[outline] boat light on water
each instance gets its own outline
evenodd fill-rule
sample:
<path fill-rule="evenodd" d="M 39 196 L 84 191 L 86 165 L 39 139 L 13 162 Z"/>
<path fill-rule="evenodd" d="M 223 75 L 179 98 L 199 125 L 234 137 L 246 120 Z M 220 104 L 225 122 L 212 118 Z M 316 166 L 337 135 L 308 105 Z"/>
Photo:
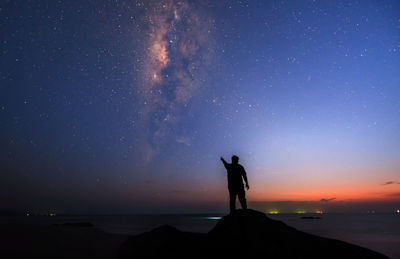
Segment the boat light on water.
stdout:
<path fill-rule="evenodd" d="M 204 219 L 213 220 L 218 220 L 222 218 L 223 217 L 214 216 L 212 217 L 204 217 Z"/>

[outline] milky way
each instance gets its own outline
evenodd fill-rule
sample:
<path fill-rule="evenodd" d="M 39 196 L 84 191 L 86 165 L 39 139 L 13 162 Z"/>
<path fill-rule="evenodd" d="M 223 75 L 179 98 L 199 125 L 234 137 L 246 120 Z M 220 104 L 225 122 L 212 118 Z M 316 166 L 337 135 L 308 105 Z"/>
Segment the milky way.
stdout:
<path fill-rule="evenodd" d="M 143 83 L 139 91 L 142 99 L 142 108 L 141 113 L 146 133 L 146 161 L 150 159 L 162 145 L 171 140 L 168 136 L 184 119 L 190 106 L 190 102 L 193 96 L 204 87 L 205 80 L 204 75 L 206 70 L 210 70 L 213 47 L 213 41 L 212 34 L 214 25 L 210 15 L 202 12 L 202 6 L 180 1 L 169 1 L 161 3 L 152 3 L 145 18 L 148 26 L 144 62 L 141 76 Z M 187 137 L 181 136 L 175 130 L 173 141 L 186 144 L 190 143 Z"/>

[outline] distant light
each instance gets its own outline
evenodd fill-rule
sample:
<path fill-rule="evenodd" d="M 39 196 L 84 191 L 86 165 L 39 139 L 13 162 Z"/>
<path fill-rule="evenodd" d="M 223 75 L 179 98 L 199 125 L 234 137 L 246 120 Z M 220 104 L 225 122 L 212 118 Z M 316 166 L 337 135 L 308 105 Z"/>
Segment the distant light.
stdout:
<path fill-rule="evenodd" d="M 219 217 L 216 216 L 212 217 L 204 217 L 205 219 L 212 220 L 218 220 L 222 218 L 223 217 Z"/>
<path fill-rule="evenodd" d="M 30 214 L 28 213 L 26 213 L 26 216 L 30 216 Z"/>
<path fill-rule="evenodd" d="M 396 212 L 399 213 L 400 213 L 400 210 L 398 208 Z"/>
<path fill-rule="evenodd" d="M 314 213 L 323 214 L 323 211 L 322 210 L 318 210 Z"/>
<path fill-rule="evenodd" d="M 296 213 L 300 214 L 304 214 L 307 212 L 303 210 L 299 210 L 297 211 L 296 212 Z"/>
<path fill-rule="evenodd" d="M 267 213 L 271 214 L 279 214 L 279 211 L 277 210 L 272 210 Z"/>

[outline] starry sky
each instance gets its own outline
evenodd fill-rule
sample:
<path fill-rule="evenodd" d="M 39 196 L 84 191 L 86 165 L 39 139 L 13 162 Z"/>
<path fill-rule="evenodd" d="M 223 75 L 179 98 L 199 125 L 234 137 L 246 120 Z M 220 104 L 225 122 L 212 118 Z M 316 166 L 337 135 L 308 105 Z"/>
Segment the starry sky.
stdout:
<path fill-rule="evenodd" d="M 247 195 L 250 206 L 266 211 L 273 210 L 375 211 L 393 211 L 400 206 L 400 4 L 396 1 L 162 1 L 2 1 L 0 8 L 1 31 L 0 54 L 0 191 L 1 211 L 22 211 L 70 213 L 168 213 L 228 211 L 226 173 L 219 159 L 222 155 L 229 161 L 232 155 L 238 155 L 248 174 L 250 189 Z"/>

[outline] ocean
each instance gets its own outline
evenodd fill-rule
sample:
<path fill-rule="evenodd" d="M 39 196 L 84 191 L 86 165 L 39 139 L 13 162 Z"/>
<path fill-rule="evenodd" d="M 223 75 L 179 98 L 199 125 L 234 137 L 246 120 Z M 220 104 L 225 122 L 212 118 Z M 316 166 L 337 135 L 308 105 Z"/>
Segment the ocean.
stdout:
<path fill-rule="evenodd" d="M 396 213 L 384 214 L 375 213 L 377 214 L 272 214 L 267 216 L 273 219 L 282 221 L 288 225 L 302 231 L 320 236 L 337 239 L 368 248 L 377 251 L 386 255 L 393 259 L 400 259 L 400 214 Z M 200 232 L 205 233 L 212 229 L 222 215 L 216 214 L 188 214 L 186 215 L 116 215 L 108 216 L 104 215 L 90 216 L 52 216 L 8 217 L 0 217 L 0 224 L 37 224 L 41 225 L 58 224 L 62 224 L 68 222 L 91 222 L 97 227 L 108 233 L 113 233 L 135 235 L 165 224 L 173 226 L 183 231 Z M 321 217 L 321 219 L 301 219 L 302 216 L 308 216 Z"/>

